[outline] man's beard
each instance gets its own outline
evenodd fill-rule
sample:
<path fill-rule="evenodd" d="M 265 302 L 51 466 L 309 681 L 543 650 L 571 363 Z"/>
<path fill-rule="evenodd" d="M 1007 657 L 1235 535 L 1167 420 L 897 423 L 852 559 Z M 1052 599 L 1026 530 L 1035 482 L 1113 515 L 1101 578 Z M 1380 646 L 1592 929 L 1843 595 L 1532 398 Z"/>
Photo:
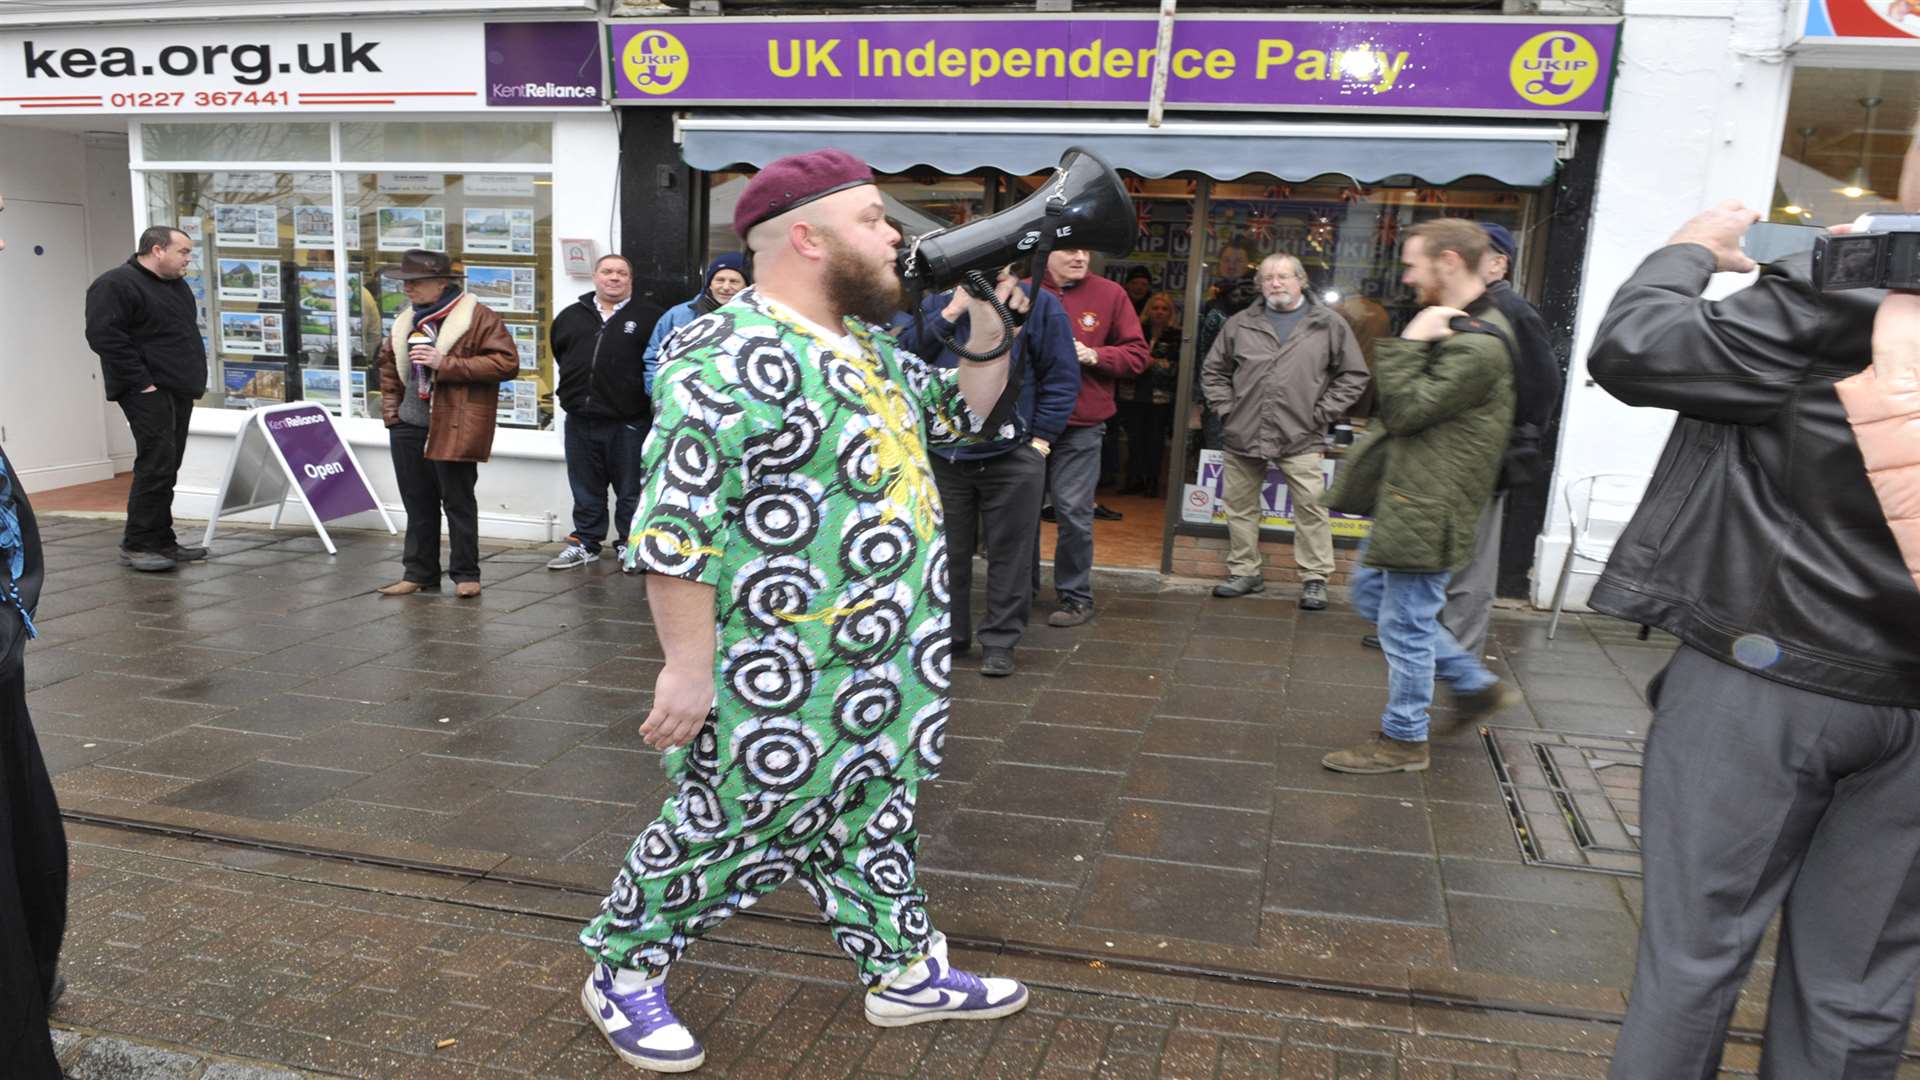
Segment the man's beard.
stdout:
<path fill-rule="evenodd" d="M 1301 297 L 1288 295 L 1275 298 L 1271 297 L 1265 299 L 1265 304 L 1268 310 L 1278 312 L 1291 311 L 1298 303 Z"/>
<path fill-rule="evenodd" d="M 902 283 L 892 267 L 876 268 L 862 261 L 855 253 L 836 238 L 829 236 L 827 243 L 829 250 L 823 283 L 826 299 L 843 316 L 852 316 L 871 324 L 886 326 L 901 309 L 903 298 Z"/>

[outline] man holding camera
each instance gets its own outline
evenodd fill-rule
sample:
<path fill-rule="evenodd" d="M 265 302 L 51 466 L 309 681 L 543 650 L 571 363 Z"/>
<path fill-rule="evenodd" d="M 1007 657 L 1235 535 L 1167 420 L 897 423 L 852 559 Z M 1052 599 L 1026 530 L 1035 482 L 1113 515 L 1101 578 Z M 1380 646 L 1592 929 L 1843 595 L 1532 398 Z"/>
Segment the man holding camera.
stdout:
<path fill-rule="evenodd" d="M 1920 348 L 1920 320 L 1894 306 L 1876 322 L 1882 291 L 1817 292 L 1805 254 L 1764 267 L 1754 285 L 1716 302 L 1700 298 L 1714 273 L 1753 270 L 1740 242 L 1758 215 L 1730 201 L 1696 216 L 1646 260 L 1615 296 L 1587 361 L 1594 379 L 1623 402 L 1680 413 L 1650 484 L 1590 598 L 1594 610 L 1671 632 L 1683 645 L 1646 693 L 1655 710 L 1641 781 L 1645 910 L 1632 995 L 1610 1075 L 1615 1080 L 1685 1080 L 1715 1076 L 1737 997 L 1769 921 L 1782 913 L 1760 1075 L 1769 1080 L 1893 1078 L 1900 1064 L 1920 974 L 1920 616 L 1920 593 L 1906 571 L 1836 394 L 1835 383 L 1862 370 L 1880 348 Z"/>
<path fill-rule="evenodd" d="M 596 964 L 581 993 L 589 1017 L 626 1063 L 658 1071 L 687 1071 L 701 1064 L 705 1050 L 667 1006 L 666 972 L 693 941 L 794 877 L 810 893 L 868 988 L 862 1011 L 874 1026 L 1009 1016 L 1028 1002 L 1021 983 L 955 971 L 916 882 L 915 810 L 920 782 L 939 773 L 950 682 L 947 556 L 927 443 L 980 438 L 1008 406 L 1008 361 L 1002 357 L 944 372 L 899 349 L 883 329 L 903 304 L 895 231 L 868 166 L 842 151 L 824 150 L 775 160 L 748 182 L 736 205 L 734 228 L 754 254 L 756 286 L 682 328 L 655 381 L 655 420 L 630 555 L 647 573 L 648 597 L 666 658 L 641 735 L 660 750 L 678 790 L 635 841 L 598 916 L 579 935 Z M 1004 324 L 985 301 L 968 301 L 969 352 L 987 353 L 1001 344 Z"/>

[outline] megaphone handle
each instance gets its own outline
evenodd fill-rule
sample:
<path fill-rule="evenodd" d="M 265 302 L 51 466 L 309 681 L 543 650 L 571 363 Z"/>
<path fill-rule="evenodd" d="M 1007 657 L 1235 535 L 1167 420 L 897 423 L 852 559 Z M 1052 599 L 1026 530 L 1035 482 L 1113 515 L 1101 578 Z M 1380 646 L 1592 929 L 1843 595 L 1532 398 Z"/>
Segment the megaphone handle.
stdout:
<path fill-rule="evenodd" d="M 1002 322 L 1004 331 L 1002 341 L 991 351 L 984 353 L 973 353 L 945 332 L 941 334 L 942 344 L 964 361 L 983 362 L 995 360 L 1006 353 L 1013 343 L 1016 324 L 1013 312 L 999 299 L 992 283 L 978 270 L 969 270 L 960 285 L 973 297 L 988 302 Z"/>

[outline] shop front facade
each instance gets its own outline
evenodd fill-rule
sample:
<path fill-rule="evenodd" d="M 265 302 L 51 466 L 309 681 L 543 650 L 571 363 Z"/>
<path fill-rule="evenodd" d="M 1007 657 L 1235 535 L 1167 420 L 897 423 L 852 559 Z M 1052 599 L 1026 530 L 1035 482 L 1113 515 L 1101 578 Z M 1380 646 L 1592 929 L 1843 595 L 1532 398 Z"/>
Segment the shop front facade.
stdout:
<path fill-rule="evenodd" d="M 28 343 L 0 377 L 0 420 L 29 490 L 107 477 L 128 467 L 132 450 L 116 407 L 101 402 L 97 364 L 80 333 L 82 297 L 89 279 L 127 257 L 140 230 L 155 224 L 178 228 L 195 238 L 196 258 L 189 270 L 209 359 L 209 389 L 197 403 L 174 509 L 182 517 L 207 517 L 249 409 L 301 399 L 326 405 L 368 469 L 384 502 L 398 506 L 380 413 L 376 352 L 404 298 L 378 272 L 415 246 L 449 253 L 466 287 L 503 316 L 519 349 L 519 375 L 501 386 L 494 456 L 479 485 L 486 534 L 540 540 L 553 536 L 553 490 L 566 491 L 547 331 L 555 313 L 588 289 L 592 258 L 615 247 L 617 132 L 605 99 L 602 29 L 591 0 L 545 7 L 576 19 L 510 18 L 533 4 L 437 19 L 359 18 L 365 5 L 338 5 L 340 17 L 266 22 L 203 20 L 175 24 L 0 27 L 0 190 L 8 199 L 5 322 Z"/>
<path fill-rule="evenodd" d="M 1513 275 L 1571 343 L 1620 28 L 1619 19 L 1438 16 L 1351 17 L 1182 13 L 1168 27 L 1164 90 L 1151 79 L 1162 23 L 1150 15 L 983 15 L 939 17 L 743 17 L 614 20 L 609 40 L 615 106 L 623 113 L 623 212 L 628 246 L 684 243 L 678 276 L 739 244 L 729 228 L 733 202 L 751 171 L 786 153 L 837 145 L 872 163 L 894 220 L 909 235 L 964 222 L 1027 197 L 1070 145 L 1094 150 L 1121 172 L 1135 201 L 1137 236 L 1133 253 L 1100 261 L 1095 271 L 1119 281 L 1144 271 L 1175 313 L 1182 345 L 1162 404 L 1140 379 L 1134 397 L 1161 415 L 1110 421 L 1113 473 L 1150 474 L 1146 492 L 1100 494 L 1125 519 L 1096 525 L 1095 562 L 1199 578 L 1224 575 L 1225 534 L 1218 452 L 1198 409 L 1203 322 L 1221 287 L 1269 254 L 1293 254 L 1305 264 L 1316 299 L 1344 315 L 1364 345 L 1400 330 L 1415 309 L 1400 279 L 1399 242 L 1407 227 L 1437 216 L 1464 216 L 1505 225 L 1520 242 Z M 1502 564 L 1507 593 L 1525 594 L 1546 502 L 1546 483 L 1515 497 Z M 1265 535 L 1276 567 L 1291 567 L 1285 485 L 1271 473 Z M 1369 410 L 1363 403 L 1354 420 L 1326 431 L 1330 472 Z M 1357 546 L 1369 522 L 1336 518 L 1338 542 Z"/>

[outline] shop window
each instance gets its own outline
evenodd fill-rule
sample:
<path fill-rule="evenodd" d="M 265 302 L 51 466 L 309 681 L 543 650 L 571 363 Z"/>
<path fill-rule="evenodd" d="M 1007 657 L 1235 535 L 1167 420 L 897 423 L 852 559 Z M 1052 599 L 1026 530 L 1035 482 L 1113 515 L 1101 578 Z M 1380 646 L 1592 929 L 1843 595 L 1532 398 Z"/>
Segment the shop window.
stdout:
<path fill-rule="evenodd" d="M 350 162 L 380 162 L 545 163 L 551 160 L 551 125 L 538 122 L 451 123 L 447 122 L 345 122 L 341 124 L 342 159 Z"/>
<path fill-rule="evenodd" d="M 1920 97 L 1920 72 L 1799 67 L 1794 71 L 1774 193 L 1767 217 L 1773 222 L 1827 226 L 1849 222 L 1862 213 L 1899 213 L 1898 188 L 1902 166 L 1914 130 Z"/>
<path fill-rule="evenodd" d="M 212 373 L 204 407 L 245 409 L 299 399 L 320 402 L 344 417 L 379 417 L 378 351 L 405 299 L 398 286 L 378 274 L 413 246 L 447 252 L 464 287 L 504 318 L 519 350 L 520 377 L 502 384 L 498 417 L 501 425 L 545 430 L 553 426 L 554 369 L 545 334 L 554 314 L 549 277 L 552 261 L 551 188 L 548 176 L 525 172 L 339 171 L 345 262 L 335 266 L 334 171 L 268 171 L 175 172 L 143 164 L 148 223 L 176 226 L 195 238 L 196 256 L 187 278 L 198 300 Z"/>
<path fill-rule="evenodd" d="M 145 161 L 216 162 L 325 162 L 331 157 L 329 129 L 326 123 L 294 123 L 272 124 L 244 123 L 146 123 L 141 125 L 141 144 Z"/>

